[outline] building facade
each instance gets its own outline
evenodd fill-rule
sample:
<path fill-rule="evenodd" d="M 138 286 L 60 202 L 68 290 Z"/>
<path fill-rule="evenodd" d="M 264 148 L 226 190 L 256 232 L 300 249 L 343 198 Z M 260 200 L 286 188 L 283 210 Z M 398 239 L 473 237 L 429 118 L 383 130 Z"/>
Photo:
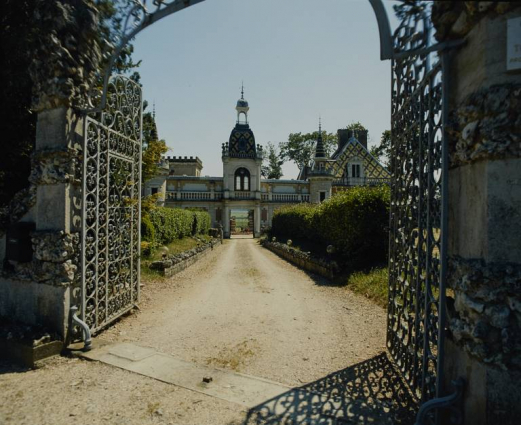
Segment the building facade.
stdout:
<path fill-rule="evenodd" d="M 333 194 L 350 186 L 383 184 L 389 180 L 389 172 L 367 151 L 367 133 L 355 135 L 347 130 L 338 130 L 338 148 L 331 157 L 327 156 L 323 144 L 320 125 L 314 160 L 311 165 L 304 168 L 296 180 L 261 179 L 261 168 L 263 157 L 263 147 L 257 143 L 248 121 L 249 105 L 242 94 L 236 105 L 237 119 L 228 141 L 222 145 L 223 176 L 219 177 L 201 177 L 202 161 L 197 157 L 167 157 L 162 163 L 157 176 L 144 183 L 144 196 L 160 193 L 160 204 L 171 208 L 195 208 L 207 210 L 211 216 L 213 228 L 222 225 L 225 237 L 230 237 L 235 226 L 234 211 L 248 211 L 248 215 L 253 217 L 253 229 L 249 229 L 255 237 L 259 237 L 263 229 L 269 227 L 275 210 L 286 205 L 305 202 L 318 203 L 330 198 Z"/>

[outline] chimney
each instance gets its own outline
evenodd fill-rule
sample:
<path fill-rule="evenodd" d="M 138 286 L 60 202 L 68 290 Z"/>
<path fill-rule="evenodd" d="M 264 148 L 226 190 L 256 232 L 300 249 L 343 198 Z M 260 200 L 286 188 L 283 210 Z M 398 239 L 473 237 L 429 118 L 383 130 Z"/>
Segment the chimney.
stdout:
<path fill-rule="evenodd" d="M 342 129 L 338 129 L 337 132 L 338 145 L 338 149 L 342 149 L 347 143 L 349 139 L 350 135 L 350 130 Z"/>
<path fill-rule="evenodd" d="M 367 145 L 368 131 L 366 130 L 359 130 L 357 133 L 356 137 L 361 144 L 367 149 Z"/>

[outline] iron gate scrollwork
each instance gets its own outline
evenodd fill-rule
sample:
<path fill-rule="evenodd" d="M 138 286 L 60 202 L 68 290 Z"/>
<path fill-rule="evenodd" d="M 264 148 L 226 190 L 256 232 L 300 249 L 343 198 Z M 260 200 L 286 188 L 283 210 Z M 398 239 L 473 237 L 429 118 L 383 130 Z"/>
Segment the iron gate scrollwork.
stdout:
<path fill-rule="evenodd" d="M 444 130 L 443 126 L 446 119 L 444 96 L 446 89 L 443 72 L 444 53 L 440 46 L 433 43 L 428 5 L 424 2 L 405 2 L 398 14 L 402 22 L 394 34 L 394 57 L 392 63 L 392 139 L 390 169 L 392 175 L 391 184 L 389 287 L 387 346 L 401 373 L 419 402 L 423 403 L 440 395 L 443 360 L 443 353 L 446 255 L 446 206 L 447 162 Z"/>
<path fill-rule="evenodd" d="M 139 301 L 139 247 L 141 159 L 142 96 L 140 86 L 126 77 L 112 76 L 108 86 L 106 106 L 100 113 L 87 115 L 85 119 L 84 144 L 82 250 L 82 318 L 94 333 L 132 308 Z"/>

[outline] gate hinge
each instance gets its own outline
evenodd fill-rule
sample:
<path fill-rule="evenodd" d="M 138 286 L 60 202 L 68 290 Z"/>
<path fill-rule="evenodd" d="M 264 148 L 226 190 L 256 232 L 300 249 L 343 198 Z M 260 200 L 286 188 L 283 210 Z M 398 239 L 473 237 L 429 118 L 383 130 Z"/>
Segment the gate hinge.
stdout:
<path fill-rule="evenodd" d="M 461 407 L 461 403 L 465 381 L 461 377 L 451 382 L 455 390 L 454 393 L 447 396 L 436 398 L 428 401 L 421 406 L 417 415 L 415 425 L 428 425 L 425 421 L 428 417 L 428 415 L 431 411 L 445 409 L 450 410 L 450 423 L 457 425 L 462 423 L 463 419 L 463 415 Z"/>

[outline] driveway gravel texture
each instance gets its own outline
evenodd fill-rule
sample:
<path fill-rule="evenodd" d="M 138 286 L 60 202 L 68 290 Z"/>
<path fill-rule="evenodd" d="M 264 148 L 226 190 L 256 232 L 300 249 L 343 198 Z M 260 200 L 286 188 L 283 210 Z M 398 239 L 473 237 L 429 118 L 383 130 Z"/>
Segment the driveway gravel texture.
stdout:
<path fill-rule="evenodd" d="M 385 311 L 363 297 L 330 283 L 326 279 L 304 272 L 259 245 L 256 239 L 231 239 L 216 248 L 194 265 L 173 277 L 146 281 L 143 286 L 140 307 L 97 336 L 97 340 L 112 342 L 130 342 L 195 363 L 263 378 L 290 386 L 297 387 L 323 378 L 329 374 L 375 356 L 385 350 Z M 47 360 L 39 369 L 27 370 L 8 364 L 0 364 L 0 424 L 34 425 L 91 424 L 238 425 L 244 422 L 247 412 L 245 407 L 100 363 L 69 357 L 57 357 Z"/>

